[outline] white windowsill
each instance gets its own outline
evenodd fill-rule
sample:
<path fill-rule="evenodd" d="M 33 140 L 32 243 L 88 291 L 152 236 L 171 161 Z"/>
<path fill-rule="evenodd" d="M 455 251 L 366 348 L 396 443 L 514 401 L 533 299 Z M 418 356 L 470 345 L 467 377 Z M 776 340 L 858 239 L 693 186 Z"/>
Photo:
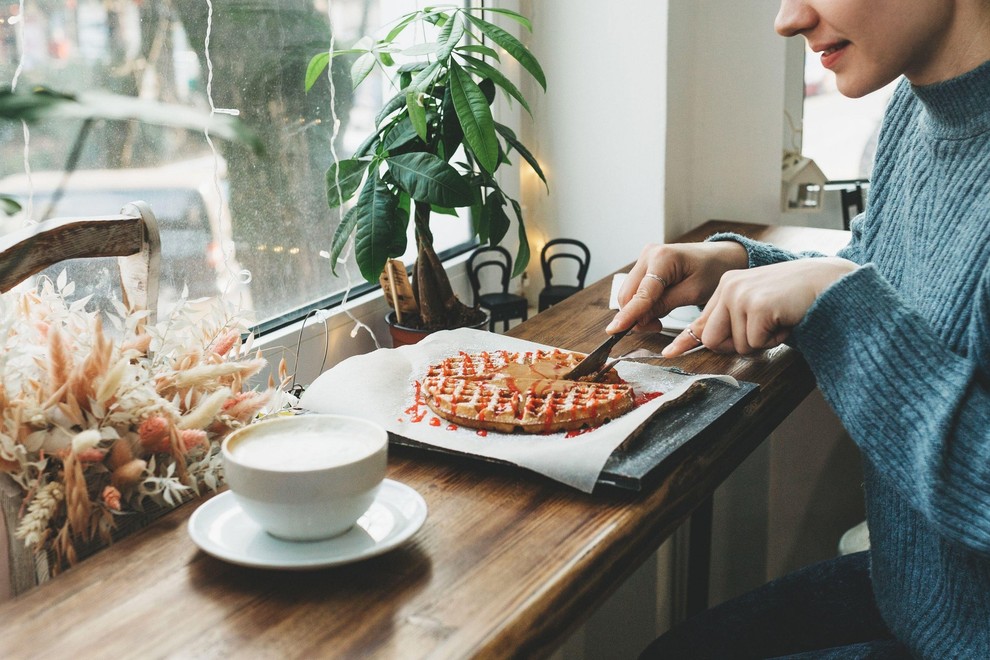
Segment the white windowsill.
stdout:
<path fill-rule="evenodd" d="M 281 359 L 285 360 L 288 372 L 291 377 L 297 363 L 296 356 L 297 344 L 299 354 L 298 367 L 293 382 L 307 386 L 326 369 L 351 356 L 369 352 L 379 347 L 391 347 L 391 342 L 385 318 L 390 309 L 380 290 L 375 290 L 321 314 L 313 313 L 304 321 L 300 320 L 256 339 L 255 346 L 261 349 L 270 366 L 261 375 L 261 383 L 267 382 L 269 373 L 276 373 Z M 472 294 L 466 275 L 465 263 L 471 252 L 467 252 L 446 262 L 455 293 L 467 304 L 471 303 Z M 358 326 L 356 320 L 365 327 Z"/>

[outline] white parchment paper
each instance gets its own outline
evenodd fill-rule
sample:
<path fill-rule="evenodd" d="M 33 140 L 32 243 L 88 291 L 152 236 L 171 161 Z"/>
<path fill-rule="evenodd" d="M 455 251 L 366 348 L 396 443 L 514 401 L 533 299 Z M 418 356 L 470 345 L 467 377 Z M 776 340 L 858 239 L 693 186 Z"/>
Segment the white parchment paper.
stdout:
<path fill-rule="evenodd" d="M 664 404 L 684 394 L 692 382 L 700 379 L 713 378 L 738 386 L 734 378 L 717 375 L 682 375 L 651 365 L 623 362 L 616 367 L 621 377 L 632 385 L 637 395 L 661 391 L 665 394 L 641 405 L 625 415 L 591 431 L 570 437 L 563 433 L 539 435 L 487 433 L 484 437 L 472 429 L 459 428 L 451 430 L 445 421 L 437 427 L 428 423 L 434 415 L 430 412 L 421 422 L 413 422 L 408 410 L 415 404 L 415 382 L 423 377 L 428 366 L 460 351 L 472 352 L 501 350 L 522 351 L 554 347 L 478 330 L 458 329 L 433 333 L 416 345 L 380 350 L 346 359 L 319 376 L 301 397 L 300 407 L 317 412 L 355 415 L 375 421 L 393 433 L 418 442 L 454 451 L 501 460 L 532 470 L 585 492 L 591 492 L 604 465 L 613 451 L 645 422 Z"/>

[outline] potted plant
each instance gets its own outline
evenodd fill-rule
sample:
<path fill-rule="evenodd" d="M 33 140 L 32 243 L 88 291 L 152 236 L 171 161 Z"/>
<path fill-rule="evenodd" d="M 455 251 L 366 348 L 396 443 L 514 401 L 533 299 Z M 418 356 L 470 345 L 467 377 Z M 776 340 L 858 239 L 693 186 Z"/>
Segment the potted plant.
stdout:
<path fill-rule="evenodd" d="M 310 60 L 306 77 L 307 91 L 322 74 L 332 58 L 346 56 L 353 59 L 350 69 L 354 87 L 362 83 L 373 69 L 380 68 L 394 81 L 396 93 L 378 113 L 375 129 L 350 158 L 333 163 L 326 173 L 328 206 L 337 208 L 357 195 L 356 203 L 344 214 L 331 242 L 331 262 L 334 266 L 353 234 L 356 260 L 364 279 L 377 282 L 388 262 L 406 251 L 408 222 L 414 222 L 417 258 L 411 279 L 416 312 L 403 318 L 402 324 L 429 332 L 484 323 L 485 313 L 462 303 L 455 294 L 433 244 L 430 222 L 432 213 L 453 214 L 455 208 L 470 207 L 475 236 L 496 245 L 507 235 L 511 222 L 505 206 L 511 205 L 518 224 L 519 249 L 514 262 L 513 277 L 525 271 L 530 255 L 520 204 L 503 191 L 494 175 L 515 150 L 547 184 L 539 164 L 510 128 L 495 121 L 490 108 L 499 90 L 531 112 L 522 92 L 497 68 L 501 57 L 512 56 L 545 89 L 545 76 L 535 56 L 513 35 L 483 18 L 483 12 L 498 13 L 532 30 L 530 22 L 521 14 L 503 9 L 450 6 L 425 8 L 402 16 L 383 39 L 363 38 L 351 48 L 319 53 Z M 435 39 L 401 48 L 394 42 L 407 28 L 423 25 L 417 34 L 435 35 Z M 502 48 L 501 54 L 483 42 L 487 41 Z"/>

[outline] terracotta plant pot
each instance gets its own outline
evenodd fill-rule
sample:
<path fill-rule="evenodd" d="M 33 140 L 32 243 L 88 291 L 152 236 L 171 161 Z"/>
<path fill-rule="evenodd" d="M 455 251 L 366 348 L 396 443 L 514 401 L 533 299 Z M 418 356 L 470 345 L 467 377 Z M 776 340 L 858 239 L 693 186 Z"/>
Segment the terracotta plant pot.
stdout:
<path fill-rule="evenodd" d="M 393 348 L 417 343 L 432 332 L 400 325 L 396 322 L 394 310 L 386 315 L 385 319 L 388 325 L 392 341 Z M 489 321 L 487 313 L 485 318 L 477 324 L 470 326 L 476 329 L 486 329 Z"/>

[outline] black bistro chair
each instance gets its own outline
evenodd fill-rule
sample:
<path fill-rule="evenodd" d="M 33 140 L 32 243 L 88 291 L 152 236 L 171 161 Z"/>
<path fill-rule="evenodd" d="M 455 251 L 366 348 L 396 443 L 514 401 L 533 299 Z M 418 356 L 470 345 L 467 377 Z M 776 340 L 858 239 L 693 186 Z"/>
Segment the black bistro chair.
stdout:
<path fill-rule="evenodd" d="M 483 246 L 476 249 L 469 258 L 467 264 L 468 274 L 474 297 L 474 304 L 486 309 L 490 313 L 489 328 L 493 332 L 497 321 L 503 321 L 503 331 L 508 330 L 509 320 L 517 318 L 526 321 L 528 314 L 528 301 L 525 296 L 509 293 L 508 288 L 512 267 L 512 259 L 508 251 L 500 246 Z M 500 290 L 482 294 L 482 273 L 485 269 L 496 274 Z M 486 283 L 493 281 L 490 276 L 485 278 Z"/>
<path fill-rule="evenodd" d="M 539 295 L 538 304 L 538 310 L 542 311 L 572 295 L 584 288 L 590 261 L 590 249 L 583 243 L 575 239 L 563 238 L 558 238 L 548 241 L 541 251 L 541 264 L 545 285 Z M 560 260 L 571 260 L 576 262 L 576 284 L 553 284 L 553 267 L 561 265 Z"/>

